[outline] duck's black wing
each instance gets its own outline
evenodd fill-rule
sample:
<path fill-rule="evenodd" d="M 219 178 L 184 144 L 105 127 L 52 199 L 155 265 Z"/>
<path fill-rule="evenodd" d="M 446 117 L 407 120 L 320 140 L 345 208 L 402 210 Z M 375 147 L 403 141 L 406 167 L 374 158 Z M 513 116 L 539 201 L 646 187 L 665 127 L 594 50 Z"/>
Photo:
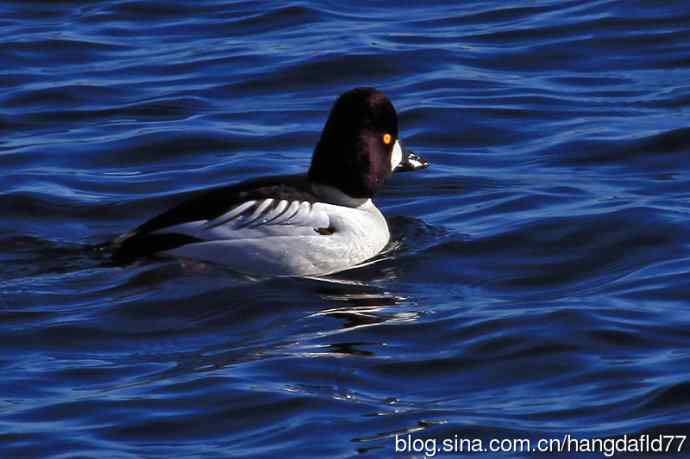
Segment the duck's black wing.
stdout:
<path fill-rule="evenodd" d="M 148 256 L 194 242 L 202 242 L 202 240 L 186 234 L 164 231 L 167 228 L 190 222 L 212 220 L 226 213 L 231 209 L 248 201 L 259 201 L 267 199 L 316 202 L 317 198 L 310 189 L 306 176 L 297 175 L 293 176 L 275 176 L 251 180 L 232 185 L 212 189 L 199 194 L 144 223 L 132 231 L 116 239 L 112 245 L 112 258 L 117 262 L 128 262 L 137 258 Z"/>

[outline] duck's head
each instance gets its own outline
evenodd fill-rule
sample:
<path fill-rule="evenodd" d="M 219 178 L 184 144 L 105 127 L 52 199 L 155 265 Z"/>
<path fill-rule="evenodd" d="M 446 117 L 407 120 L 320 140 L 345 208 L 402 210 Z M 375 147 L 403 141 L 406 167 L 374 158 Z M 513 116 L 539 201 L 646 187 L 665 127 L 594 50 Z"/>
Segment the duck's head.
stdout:
<path fill-rule="evenodd" d="M 394 107 L 388 98 L 381 92 L 373 88 L 356 88 L 341 95 L 333 106 L 313 155 L 308 178 L 314 182 L 335 187 L 353 198 L 370 198 L 379 190 L 388 176 L 395 171 L 409 171 L 428 167 L 428 162 L 404 147 L 399 137 L 398 118 Z"/>

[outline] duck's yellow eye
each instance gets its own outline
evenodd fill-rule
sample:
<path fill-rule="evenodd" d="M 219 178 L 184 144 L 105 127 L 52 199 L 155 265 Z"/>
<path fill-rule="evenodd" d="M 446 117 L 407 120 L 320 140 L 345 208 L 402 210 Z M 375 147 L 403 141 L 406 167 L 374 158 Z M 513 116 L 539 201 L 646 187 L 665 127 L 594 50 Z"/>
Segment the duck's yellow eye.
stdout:
<path fill-rule="evenodd" d="M 392 140 L 392 136 L 389 134 L 387 133 L 383 135 L 383 141 L 386 145 L 390 144 Z"/>

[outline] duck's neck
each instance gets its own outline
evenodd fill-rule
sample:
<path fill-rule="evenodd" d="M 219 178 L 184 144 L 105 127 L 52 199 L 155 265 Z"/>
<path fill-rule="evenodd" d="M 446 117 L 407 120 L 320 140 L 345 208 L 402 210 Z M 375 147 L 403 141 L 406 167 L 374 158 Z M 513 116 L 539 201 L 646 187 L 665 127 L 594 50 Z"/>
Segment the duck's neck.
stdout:
<path fill-rule="evenodd" d="M 370 198 L 354 198 L 348 195 L 337 188 L 332 186 L 316 183 L 312 183 L 311 186 L 313 192 L 321 199 L 325 202 L 336 205 L 357 208 L 367 207 L 373 205 L 373 204 Z"/>

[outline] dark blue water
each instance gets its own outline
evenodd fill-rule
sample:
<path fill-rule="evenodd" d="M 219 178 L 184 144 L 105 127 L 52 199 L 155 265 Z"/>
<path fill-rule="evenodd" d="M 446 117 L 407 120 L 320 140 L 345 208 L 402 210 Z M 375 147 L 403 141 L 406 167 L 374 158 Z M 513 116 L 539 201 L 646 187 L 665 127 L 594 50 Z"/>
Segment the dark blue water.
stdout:
<path fill-rule="evenodd" d="M 65 458 L 320 457 L 423 457 L 395 452 L 395 434 L 425 439 L 559 438 L 566 434 L 581 438 L 689 433 L 690 422 L 690 3 L 683 1 L 601 1 L 331 2 L 5 1 L 0 10 L 0 456 Z M 428 171 L 394 177 L 377 201 L 388 218 L 395 239 L 384 261 L 332 277 L 333 282 L 293 279 L 247 280 L 221 268 L 161 260 L 120 268 L 87 247 L 113 238 L 181 200 L 192 191 L 262 175 L 303 172 L 335 96 L 361 84 L 376 86 L 388 94 L 401 114 L 401 131 L 410 146 L 433 162 Z M 534 457 L 514 451 L 501 457 Z"/>

